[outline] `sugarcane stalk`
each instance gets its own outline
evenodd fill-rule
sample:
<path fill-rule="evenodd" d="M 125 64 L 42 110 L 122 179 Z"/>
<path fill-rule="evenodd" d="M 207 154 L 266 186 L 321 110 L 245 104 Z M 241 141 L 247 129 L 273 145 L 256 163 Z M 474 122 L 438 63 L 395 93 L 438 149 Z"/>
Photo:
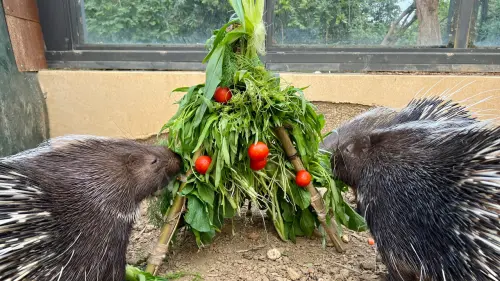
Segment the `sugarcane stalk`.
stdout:
<path fill-rule="evenodd" d="M 337 252 L 343 252 L 345 251 L 339 238 L 336 234 L 334 227 L 336 227 L 336 222 L 332 219 L 330 225 L 327 224 L 326 216 L 326 212 L 322 197 L 320 194 L 311 182 L 306 186 L 306 190 L 311 194 L 311 204 L 317 214 L 318 219 L 336 248 Z M 304 169 L 304 167 L 300 158 L 297 154 L 297 152 L 284 126 L 275 128 L 275 132 L 280 140 L 287 156 L 293 165 L 296 171 L 297 172 Z"/>
<path fill-rule="evenodd" d="M 185 207 L 186 197 L 179 195 L 179 193 L 186 185 L 185 180 L 180 186 L 177 193 L 175 197 L 172 205 L 164 216 L 165 223 L 163 227 L 156 246 L 153 250 L 148 259 L 148 263 L 145 271 L 154 275 L 155 275 L 158 268 L 161 264 L 165 255 L 168 251 L 169 246 L 179 222 Z M 201 155 L 201 148 L 196 151 L 192 159 L 195 160 Z M 190 169 L 186 172 L 185 176 L 186 180 L 192 173 L 192 169 Z"/>

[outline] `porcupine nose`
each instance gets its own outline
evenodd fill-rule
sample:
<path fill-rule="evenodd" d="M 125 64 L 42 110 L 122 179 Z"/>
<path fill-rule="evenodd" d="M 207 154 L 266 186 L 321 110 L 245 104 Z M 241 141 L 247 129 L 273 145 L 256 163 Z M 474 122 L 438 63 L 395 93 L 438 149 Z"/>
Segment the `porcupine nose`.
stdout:
<path fill-rule="evenodd" d="M 183 167 L 183 162 L 181 156 L 173 151 L 166 147 L 162 147 L 163 151 L 163 153 L 165 156 L 166 171 L 168 175 L 176 175 L 178 174 L 182 171 Z"/>
<path fill-rule="evenodd" d="M 332 153 L 333 153 L 337 150 L 339 143 L 339 135 L 337 131 L 338 130 L 333 130 L 332 133 L 327 136 L 320 145 L 320 149 L 328 151 Z"/>

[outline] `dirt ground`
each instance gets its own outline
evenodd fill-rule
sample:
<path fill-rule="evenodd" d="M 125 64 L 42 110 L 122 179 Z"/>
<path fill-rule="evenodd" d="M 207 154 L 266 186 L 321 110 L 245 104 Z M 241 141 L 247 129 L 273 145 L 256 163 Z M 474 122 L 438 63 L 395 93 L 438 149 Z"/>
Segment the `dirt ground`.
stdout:
<path fill-rule="evenodd" d="M 344 230 L 349 242 L 344 244 L 347 252 L 339 254 L 333 247 L 323 248 L 321 237 L 298 238 L 296 243 L 284 242 L 279 239 L 271 221 L 256 208 L 249 217 L 246 213 L 246 208 L 242 208 L 242 213 L 233 220 L 227 220 L 221 233 L 217 234 L 213 243 L 199 250 L 191 233 L 180 230 L 176 240 L 159 271 L 159 275 L 166 276 L 173 280 L 187 281 L 192 280 L 221 281 L 245 280 L 260 281 L 285 281 L 289 280 L 312 281 L 364 281 L 381 280 L 386 270 L 377 257 L 376 247 L 368 244 L 369 233 L 360 233 Z M 146 201 L 142 209 L 142 215 L 134 227 L 127 257 L 128 263 L 138 266 L 145 266 L 147 255 L 158 240 L 160 230 L 149 224 L 146 215 Z M 331 130 L 344 121 L 367 109 L 363 106 L 322 103 L 316 103 L 320 112 L 325 114 L 326 122 L 325 131 Z M 352 194 L 347 193 L 344 198 L 349 204 L 354 205 Z M 279 253 L 279 258 L 275 259 L 268 255 L 270 250 Z"/>

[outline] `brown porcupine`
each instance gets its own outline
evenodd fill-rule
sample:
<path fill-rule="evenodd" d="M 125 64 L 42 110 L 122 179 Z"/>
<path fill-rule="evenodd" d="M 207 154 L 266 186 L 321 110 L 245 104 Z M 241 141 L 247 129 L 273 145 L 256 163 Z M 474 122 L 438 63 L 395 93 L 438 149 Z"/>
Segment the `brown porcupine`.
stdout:
<path fill-rule="evenodd" d="M 77 135 L 54 138 L 33 149 L 8 157 L 0 159 L 0 280 L 5 281 L 29 280 L 36 281 L 62 280 L 67 281 L 100 280 L 124 281 L 126 258 L 126 250 L 132 225 L 138 214 L 139 203 L 148 196 L 167 184 L 171 178 L 180 172 L 182 162 L 179 156 L 165 147 L 142 144 L 131 140 Z"/>
<path fill-rule="evenodd" d="M 412 100 L 407 106 L 400 111 L 379 107 L 361 114 L 341 126 L 323 140 L 322 149 L 332 152 L 331 165 L 335 177 L 343 181 L 355 191 L 358 211 L 366 220 L 370 231 L 374 237 L 382 259 L 388 270 L 387 280 L 472 281 L 500 281 L 500 128 L 473 118 L 466 108 L 448 100 L 437 97 Z"/>

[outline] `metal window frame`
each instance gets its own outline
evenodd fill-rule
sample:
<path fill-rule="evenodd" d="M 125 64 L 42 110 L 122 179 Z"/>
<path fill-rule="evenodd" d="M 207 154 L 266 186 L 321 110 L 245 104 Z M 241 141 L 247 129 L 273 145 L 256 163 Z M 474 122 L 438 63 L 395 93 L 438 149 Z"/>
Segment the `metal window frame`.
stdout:
<path fill-rule="evenodd" d="M 394 48 L 302 47 L 285 47 L 272 44 L 273 29 L 271 24 L 267 24 L 266 47 L 267 54 L 262 58 L 268 68 L 274 71 L 299 72 L 366 72 L 385 71 L 408 72 L 500 72 L 500 48 L 466 49 L 470 25 L 471 8 L 470 0 L 456 0 L 460 6 L 458 27 L 455 37 L 455 48 L 422 48 L 416 47 Z M 207 53 L 203 46 L 148 45 L 144 44 L 124 45 L 96 45 L 83 43 L 84 31 L 79 23 L 82 16 L 81 6 L 78 0 L 37 0 L 42 28 L 46 45 L 46 56 L 49 68 L 62 69 L 107 69 L 130 70 L 153 70 L 204 71 L 206 66 L 201 62 Z M 274 13 L 267 12 L 274 10 L 274 0 L 266 0 L 265 23 L 272 23 Z"/>

